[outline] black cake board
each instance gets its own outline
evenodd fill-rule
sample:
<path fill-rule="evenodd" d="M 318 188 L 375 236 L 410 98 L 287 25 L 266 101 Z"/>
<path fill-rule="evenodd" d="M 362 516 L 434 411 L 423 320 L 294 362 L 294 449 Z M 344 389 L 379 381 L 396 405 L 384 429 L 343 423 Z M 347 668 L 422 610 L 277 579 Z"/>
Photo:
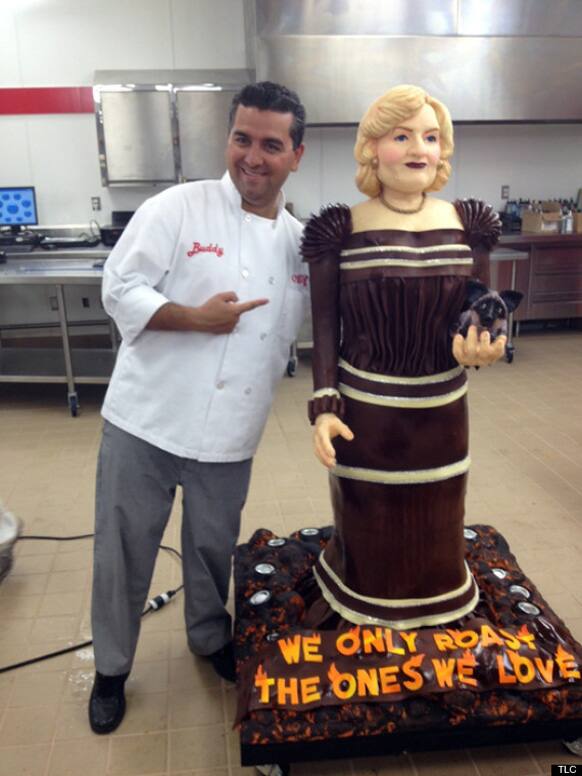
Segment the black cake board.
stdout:
<path fill-rule="evenodd" d="M 406 752 L 454 749 L 556 739 L 570 741 L 582 737 L 582 680 L 559 688 L 559 701 L 546 702 L 530 690 L 517 691 L 501 689 L 480 694 L 478 704 L 489 710 L 484 721 L 470 715 L 454 724 L 434 724 L 434 714 L 404 714 L 393 731 L 388 733 L 377 722 L 366 729 L 366 706 L 373 707 L 377 718 L 379 704 L 353 704 L 364 713 L 354 716 L 354 727 L 350 726 L 351 705 L 327 707 L 325 723 L 316 736 L 312 735 L 313 725 L 302 712 L 266 708 L 240 716 L 241 764 L 247 766 L 277 763 L 283 766 L 282 773 L 289 773 L 288 765 L 296 762 L 394 755 Z M 266 529 L 258 530 L 247 544 L 238 546 L 235 553 L 235 586 L 236 604 L 235 641 L 239 679 L 250 676 L 248 670 L 268 643 L 301 626 L 306 604 L 302 596 L 309 587 L 305 582 L 318 555 L 329 539 L 332 528 L 303 529 L 282 540 Z M 503 536 L 490 526 L 474 525 L 465 529 L 467 561 L 480 589 L 480 600 L 474 614 L 490 621 L 494 627 L 518 627 L 524 623 L 536 630 L 536 618 L 550 623 L 564 643 L 581 656 L 582 649 L 519 566 Z M 433 710 L 443 703 L 447 693 L 429 695 Z M 495 715 L 495 708 L 507 705 L 510 711 L 506 719 Z M 385 706 L 387 715 L 393 714 L 398 705 L 393 702 Z M 257 573 L 257 567 L 265 564 L 271 573 Z M 537 613 L 523 611 L 524 602 L 530 604 Z M 265 601 L 260 604 L 253 603 L 256 592 Z M 522 594 L 509 593 L 517 587 Z M 443 627 L 456 627 L 455 622 Z M 239 681 L 239 700 L 242 688 Z"/>

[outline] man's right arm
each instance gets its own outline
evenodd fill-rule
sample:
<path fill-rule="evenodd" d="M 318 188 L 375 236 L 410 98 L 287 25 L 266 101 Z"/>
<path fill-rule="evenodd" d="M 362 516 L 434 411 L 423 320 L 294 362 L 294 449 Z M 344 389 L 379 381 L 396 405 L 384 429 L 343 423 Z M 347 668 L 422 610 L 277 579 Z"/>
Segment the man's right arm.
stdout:
<path fill-rule="evenodd" d="M 156 330 L 179 331 L 194 331 L 218 334 L 230 333 L 236 326 L 242 314 L 268 303 L 268 299 L 258 299 L 239 303 L 237 295 L 233 292 L 223 292 L 215 295 L 206 301 L 203 305 L 196 307 L 190 307 L 169 302 L 161 306 L 154 314 L 146 325 L 147 329 Z"/>

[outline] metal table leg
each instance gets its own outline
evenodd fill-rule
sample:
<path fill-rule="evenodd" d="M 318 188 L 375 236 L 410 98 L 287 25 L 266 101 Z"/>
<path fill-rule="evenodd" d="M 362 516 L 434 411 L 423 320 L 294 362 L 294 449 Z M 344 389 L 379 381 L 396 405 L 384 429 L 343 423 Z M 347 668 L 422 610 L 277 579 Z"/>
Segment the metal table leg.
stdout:
<path fill-rule="evenodd" d="M 66 306 L 64 292 L 64 286 L 61 284 L 56 284 L 56 290 L 59 319 L 64 356 L 66 377 L 68 390 L 68 401 L 70 412 L 73 417 L 77 416 L 79 407 L 78 402 L 78 398 L 75 387 L 72 361 L 67 321 Z"/>

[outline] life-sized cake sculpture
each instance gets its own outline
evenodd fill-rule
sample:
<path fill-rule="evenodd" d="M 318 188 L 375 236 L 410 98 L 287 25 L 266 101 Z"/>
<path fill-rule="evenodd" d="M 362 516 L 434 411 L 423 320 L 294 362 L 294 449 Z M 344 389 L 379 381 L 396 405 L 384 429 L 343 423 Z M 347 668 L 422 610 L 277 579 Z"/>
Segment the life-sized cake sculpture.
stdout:
<path fill-rule="evenodd" d="M 446 107 L 417 87 L 400 85 L 374 101 L 361 121 L 356 142 L 357 186 L 369 199 L 354 207 L 331 205 L 307 223 L 302 252 L 310 268 L 314 348 L 313 358 L 314 394 L 308 406 L 317 457 L 329 468 L 334 528 L 281 539 L 264 530 L 238 549 L 235 558 L 239 700 L 243 762 L 394 751 L 414 745 L 411 734 L 430 746 L 430 735 L 459 730 L 534 724 L 550 735 L 582 735 L 581 649 L 522 573 L 502 537 L 486 526 L 464 533 L 464 503 L 469 466 L 466 367 L 492 364 L 504 354 L 506 339 L 497 317 L 519 302 L 519 294 L 492 295 L 494 314 L 483 312 L 483 326 L 461 326 L 472 288 L 485 298 L 489 280 L 489 253 L 500 235 L 500 221 L 490 206 L 473 199 L 451 203 L 426 195 L 447 183 L 453 149 L 452 123 Z"/>

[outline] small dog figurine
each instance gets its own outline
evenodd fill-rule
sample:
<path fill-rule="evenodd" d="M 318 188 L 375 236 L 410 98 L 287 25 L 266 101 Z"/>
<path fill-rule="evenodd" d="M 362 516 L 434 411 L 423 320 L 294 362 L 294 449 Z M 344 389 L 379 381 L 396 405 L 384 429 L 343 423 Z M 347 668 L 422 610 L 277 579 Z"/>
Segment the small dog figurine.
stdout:
<path fill-rule="evenodd" d="M 507 336 L 508 332 L 507 324 L 509 313 L 516 310 L 523 297 L 521 292 L 510 290 L 506 290 L 499 292 L 492 290 L 479 281 L 469 280 L 466 287 L 467 295 L 463 311 L 461 313 L 455 332 L 465 337 L 470 326 L 475 324 L 479 336 L 484 329 L 490 332 L 491 342 L 501 335 Z"/>

